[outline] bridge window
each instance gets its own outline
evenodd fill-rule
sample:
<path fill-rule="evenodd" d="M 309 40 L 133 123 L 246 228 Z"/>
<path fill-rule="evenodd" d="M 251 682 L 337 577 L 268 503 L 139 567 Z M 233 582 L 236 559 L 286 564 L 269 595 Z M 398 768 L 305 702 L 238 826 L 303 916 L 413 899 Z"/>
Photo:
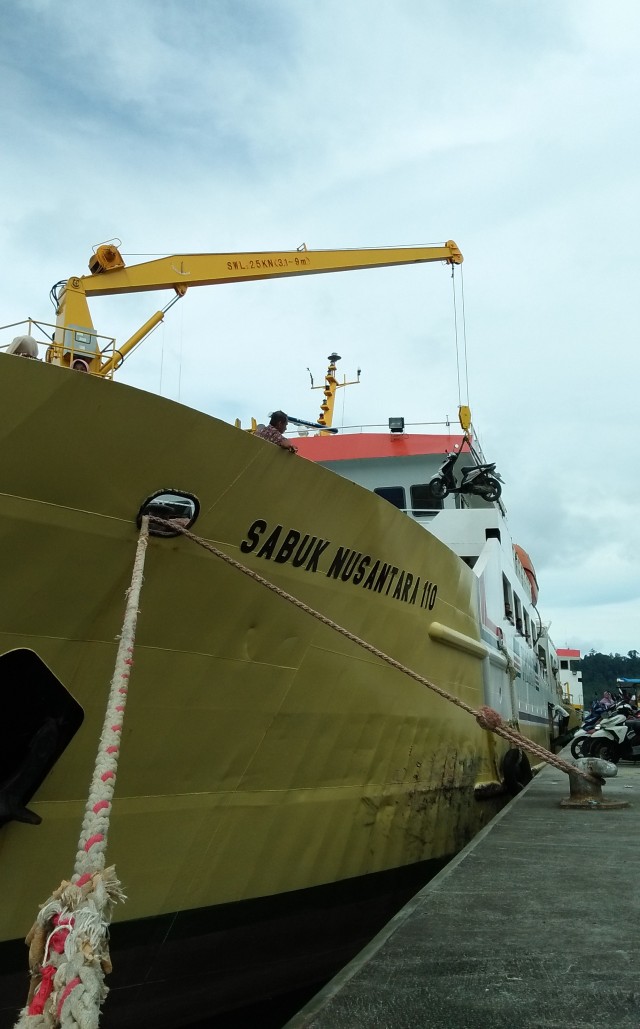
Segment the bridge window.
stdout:
<path fill-rule="evenodd" d="M 406 510 L 406 496 L 404 487 L 397 486 L 395 487 L 380 487 L 375 489 L 374 493 L 386 500 L 400 510 Z"/>
<path fill-rule="evenodd" d="M 518 596 L 514 594 L 515 616 L 515 623 L 517 634 L 524 636 L 524 626 L 522 616 L 522 606 Z"/>
<path fill-rule="evenodd" d="M 512 623 L 514 619 L 513 608 L 513 596 L 511 587 L 504 573 L 502 577 L 503 581 L 503 592 L 505 617 Z"/>
<path fill-rule="evenodd" d="M 528 615 L 526 611 L 524 613 L 524 634 L 527 642 L 530 642 L 531 636 L 530 620 Z"/>
<path fill-rule="evenodd" d="M 418 484 L 410 486 L 411 504 L 411 513 L 414 517 L 433 513 L 443 508 L 443 500 L 434 498 L 428 484 Z"/>

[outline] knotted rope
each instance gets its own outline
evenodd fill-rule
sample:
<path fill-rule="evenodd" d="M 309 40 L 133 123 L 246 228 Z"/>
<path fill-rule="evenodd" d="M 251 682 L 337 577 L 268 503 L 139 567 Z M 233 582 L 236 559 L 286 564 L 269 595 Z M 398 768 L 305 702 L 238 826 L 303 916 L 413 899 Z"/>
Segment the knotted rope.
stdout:
<path fill-rule="evenodd" d="M 250 578 L 316 619 L 392 667 L 396 669 L 473 716 L 481 727 L 498 735 L 568 774 L 576 774 L 592 782 L 596 781 L 594 777 L 570 764 L 521 734 L 503 720 L 500 714 L 493 709 L 484 705 L 477 709 L 406 666 L 274 584 L 204 539 L 192 533 L 177 521 L 171 521 L 150 515 L 150 522 L 163 528 L 178 532 Z"/>
<path fill-rule="evenodd" d="M 21 1012 L 15 1029 L 97 1029 L 101 1005 L 108 991 L 103 978 L 111 969 L 108 945 L 108 929 L 114 904 L 126 899 L 113 867 L 104 868 L 110 818 L 131 667 L 139 602 L 148 537 L 148 520 L 145 516 L 142 521 L 130 587 L 127 591 L 126 609 L 100 742 L 78 845 L 72 881 L 64 881 L 41 908 L 28 937 L 31 984 L 27 1005 Z"/>

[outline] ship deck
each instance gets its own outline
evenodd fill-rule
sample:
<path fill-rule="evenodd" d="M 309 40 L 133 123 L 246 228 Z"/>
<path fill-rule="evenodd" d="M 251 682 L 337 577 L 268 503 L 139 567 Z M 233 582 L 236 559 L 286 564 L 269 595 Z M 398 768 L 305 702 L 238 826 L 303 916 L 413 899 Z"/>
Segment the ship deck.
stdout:
<path fill-rule="evenodd" d="M 608 810 L 561 809 L 558 802 L 569 795 L 568 778 L 548 765 L 444 870 L 434 878 L 338 976 L 286 1025 L 285 1029 L 409 1029 L 428 1025 L 430 1029 L 501 1029 L 570 1026 L 580 1029 L 599 1029 L 604 1025 L 636 1029 L 640 1023 L 640 971 L 637 960 L 638 908 L 636 866 L 640 816 L 640 768 L 623 762 L 616 778 L 608 779 L 602 793 L 605 799 L 629 801 L 630 807 Z"/>

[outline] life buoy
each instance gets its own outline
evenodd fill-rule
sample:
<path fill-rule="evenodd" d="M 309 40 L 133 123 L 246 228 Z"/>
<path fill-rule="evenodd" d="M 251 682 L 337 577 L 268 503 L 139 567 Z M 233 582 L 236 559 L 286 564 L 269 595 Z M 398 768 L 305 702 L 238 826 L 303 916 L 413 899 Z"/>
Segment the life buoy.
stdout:
<path fill-rule="evenodd" d="M 505 788 L 511 796 L 517 795 L 533 778 L 530 762 L 525 752 L 519 748 L 512 748 L 507 751 L 502 760 L 502 772 Z"/>
<path fill-rule="evenodd" d="M 538 595 L 538 585 L 534 567 L 532 562 L 526 551 L 518 545 L 514 544 L 514 551 L 518 560 L 519 560 L 526 575 L 530 586 L 533 605 L 536 606 Z"/>

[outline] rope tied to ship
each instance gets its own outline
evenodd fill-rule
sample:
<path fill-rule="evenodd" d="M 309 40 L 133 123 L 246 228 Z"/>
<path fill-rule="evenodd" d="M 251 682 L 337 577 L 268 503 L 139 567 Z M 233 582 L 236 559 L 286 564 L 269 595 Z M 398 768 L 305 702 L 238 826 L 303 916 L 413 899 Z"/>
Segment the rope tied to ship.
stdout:
<path fill-rule="evenodd" d="M 41 907 L 35 922 L 27 937 L 31 981 L 27 1005 L 21 1012 L 15 1029 L 98 1029 L 101 1006 L 108 992 L 104 979 L 111 970 L 108 942 L 108 931 L 114 905 L 126 899 L 113 867 L 104 867 L 110 819 L 135 640 L 135 634 L 148 538 L 148 520 L 145 516 L 140 531 L 130 586 L 126 592 L 126 607 L 101 735 L 79 840 L 73 874 L 70 881 L 64 880 Z"/>
<path fill-rule="evenodd" d="M 150 523 L 181 534 L 258 583 L 378 658 L 473 716 L 481 727 L 502 737 L 516 746 L 524 749 L 567 774 L 577 775 L 592 783 L 601 782 L 595 777 L 560 758 L 518 732 L 504 721 L 499 713 L 486 705 L 476 709 L 426 678 L 385 653 L 260 575 L 214 545 L 193 533 L 177 520 L 168 520 L 155 516 L 149 516 Z"/>

